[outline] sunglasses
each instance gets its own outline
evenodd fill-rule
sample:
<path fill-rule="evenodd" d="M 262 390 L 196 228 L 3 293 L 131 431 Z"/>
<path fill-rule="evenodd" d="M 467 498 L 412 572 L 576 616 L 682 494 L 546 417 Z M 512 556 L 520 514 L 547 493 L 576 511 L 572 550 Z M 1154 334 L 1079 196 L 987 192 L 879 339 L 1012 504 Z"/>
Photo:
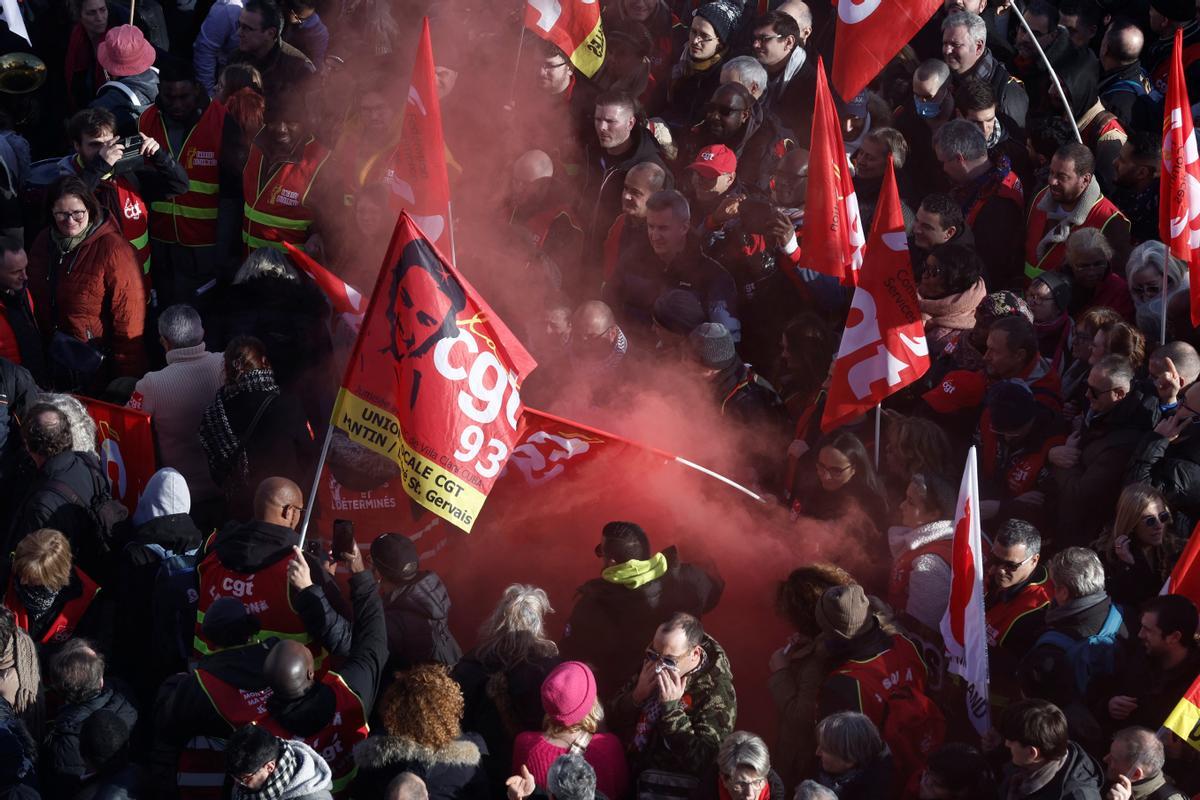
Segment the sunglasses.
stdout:
<path fill-rule="evenodd" d="M 996 568 L 1011 573 L 1013 573 L 1019 569 L 1035 557 L 1036 554 L 1032 554 L 1025 559 L 1019 562 L 1013 562 L 997 558 L 996 556 L 989 554 L 989 560 Z"/>
<path fill-rule="evenodd" d="M 1142 523 L 1149 528 L 1164 527 L 1170 524 L 1173 518 L 1171 511 L 1164 511 L 1156 515 L 1148 515 L 1142 518 Z"/>
<path fill-rule="evenodd" d="M 661 664 L 663 668 L 674 671 L 678 671 L 678 662 L 676 657 L 660 654 L 651 649 L 647 649 L 644 655 L 644 660 L 649 663 Z"/>

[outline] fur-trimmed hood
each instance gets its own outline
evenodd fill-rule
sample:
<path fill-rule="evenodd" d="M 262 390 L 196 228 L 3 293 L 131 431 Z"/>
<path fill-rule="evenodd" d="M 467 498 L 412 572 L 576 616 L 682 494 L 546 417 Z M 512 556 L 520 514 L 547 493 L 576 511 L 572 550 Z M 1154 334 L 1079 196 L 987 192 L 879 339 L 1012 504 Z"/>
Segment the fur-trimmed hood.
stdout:
<path fill-rule="evenodd" d="M 480 746 L 474 739 L 463 736 L 436 750 L 418 743 L 410 738 L 397 736 L 372 736 L 354 746 L 354 759 L 357 766 L 366 769 L 379 769 L 400 763 L 416 763 L 428 768 L 436 766 L 453 767 L 477 767 L 481 762 L 482 754 Z"/>

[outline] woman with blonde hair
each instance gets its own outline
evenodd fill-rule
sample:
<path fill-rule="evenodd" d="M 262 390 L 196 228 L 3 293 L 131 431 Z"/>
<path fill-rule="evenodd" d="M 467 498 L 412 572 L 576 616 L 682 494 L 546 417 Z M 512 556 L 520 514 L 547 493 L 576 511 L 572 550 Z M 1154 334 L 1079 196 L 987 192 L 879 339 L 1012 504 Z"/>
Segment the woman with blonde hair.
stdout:
<path fill-rule="evenodd" d="M 390 782 L 403 772 L 412 772 L 423 778 L 430 798 L 445 800 L 484 800 L 490 796 L 482 763 L 483 741 L 476 733 L 464 733 L 461 727 L 464 705 L 461 689 L 442 665 L 427 664 L 399 674 L 381 699 L 377 712 L 386 732 L 384 736 L 371 736 L 354 747 L 354 760 L 358 770 L 351 794 L 356 797 L 382 797 Z"/>
<path fill-rule="evenodd" d="M 1172 514 L 1162 493 L 1146 483 L 1136 483 L 1125 487 L 1119 496 L 1114 522 L 1092 546 L 1104 565 L 1107 591 L 1114 602 L 1133 607 L 1158 594 L 1182 550 L 1184 542 L 1175 533 Z"/>
<path fill-rule="evenodd" d="M 514 739 L 520 732 L 541 730 L 543 717 L 541 687 L 548 674 L 562 661 L 557 644 L 547 637 L 544 617 L 555 612 L 544 589 L 529 585 L 513 584 L 506 588 L 497 606 L 480 628 L 478 644 L 460 660 L 453 670 L 454 679 L 461 685 L 465 703 L 464 726 L 482 735 L 489 753 L 484 759 L 491 789 L 496 796 L 504 796 L 504 782 L 510 775 Z"/>
<path fill-rule="evenodd" d="M 74 564 L 71 546 L 64 533 L 50 529 L 40 529 L 28 534 L 18 542 L 12 557 L 12 573 L 3 604 L 14 613 L 16 625 L 29 633 L 33 640 L 42 644 L 60 643 L 77 635 L 96 636 L 101 623 L 98 605 L 94 602 L 101 587 Z"/>
<path fill-rule="evenodd" d="M 577 661 L 568 661 L 559 665 L 548 675 L 541 688 L 541 699 L 546 714 L 542 732 L 525 732 L 518 735 L 513 747 L 512 772 L 517 775 L 523 766 L 527 768 L 538 786 L 546 786 L 549 769 L 557 758 L 570 752 L 581 754 L 595 771 L 597 789 L 611 800 L 619 800 L 627 795 L 629 774 L 622 743 L 615 735 L 598 731 L 605 715 L 597 695 L 595 676 L 587 665 Z"/>

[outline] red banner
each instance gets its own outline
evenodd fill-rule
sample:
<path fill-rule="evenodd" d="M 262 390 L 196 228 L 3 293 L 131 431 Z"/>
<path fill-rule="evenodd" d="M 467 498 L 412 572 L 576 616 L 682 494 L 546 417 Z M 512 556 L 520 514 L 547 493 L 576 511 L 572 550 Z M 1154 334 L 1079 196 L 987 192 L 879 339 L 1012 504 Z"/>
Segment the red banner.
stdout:
<path fill-rule="evenodd" d="M 149 480 L 157 469 L 150 416 L 144 412 L 81 396 L 76 396 L 97 424 L 98 449 L 103 467 L 111 482 L 113 496 L 129 509 L 131 516 Z"/>
<path fill-rule="evenodd" d="M 1182 553 L 1176 562 L 1171 573 L 1162 590 L 1161 594 L 1179 594 L 1187 597 L 1200 607 L 1200 523 L 1193 530 Z"/>
<path fill-rule="evenodd" d="M 527 0 L 525 11 L 525 26 L 540 37 L 552 43 L 565 53 L 575 67 L 589 78 L 595 75 L 603 63 L 606 51 L 606 42 L 601 23 L 600 4 L 592 0 Z"/>
<path fill-rule="evenodd" d="M 398 476 L 403 489 L 416 503 L 469 532 L 486 498 L 516 444 L 523 407 L 518 386 L 537 364 L 489 307 L 420 231 L 407 213 L 401 213 L 333 412 L 333 424 L 365 452 L 360 475 L 372 469 L 379 479 L 369 490 Z M 378 458 L 370 465 L 370 452 Z"/>
<path fill-rule="evenodd" d="M 1197 149 L 1193 120 L 1182 64 L 1182 30 L 1176 29 L 1163 122 L 1162 170 L 1160 176 L 1160 235 L 1172 254 L 1187 263 L 1190 277 L 1191 319 L 1193 325 L 1200 325 L 1200 154 Z"/>
<path fill-rule="evenodd" d="M 913 382 L 929 369 L 930 359 L 923 323 L 918 310 L 916 285 L 913 278 L 898 190 L 890 155 L 866 253 L 866 260 L 859 276 L 834 367 L 821 427 L 825 432 L 860 417 L 887 397 Z"/>
<path fill-rule="evenodd" d="M 817 81 L 811 139 L 808 190 L 802 236 L 802 266 L 839 278 L 845 285 L 854 285 L 861 263 L 865 241 L 849 163 L 846 157 L 839 119 L 825 75 L 823 61 L 818 58 Z"/>
<path fill-rule="evenodd" d="M 833 70 L 833 82 L 842 98 L 849 100 L 859 94 L 926 23 L 943 3 L 939 0 L 836 0 L 838 15 Z"/>

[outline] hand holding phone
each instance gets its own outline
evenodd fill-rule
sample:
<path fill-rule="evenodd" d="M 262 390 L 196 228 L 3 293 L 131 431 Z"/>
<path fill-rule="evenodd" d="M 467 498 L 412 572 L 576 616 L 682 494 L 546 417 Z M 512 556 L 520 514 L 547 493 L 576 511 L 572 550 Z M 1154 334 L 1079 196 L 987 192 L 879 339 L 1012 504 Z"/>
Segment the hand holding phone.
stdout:
<path fill-rule="evenodd" d="M 336 560 L 348 556 L 353 552 L 355 545 L 354 525 L 352 521 L 343 519 L 335 519 L 333 523 L 333 532 L 331 546 L 332 555 Z"/>

